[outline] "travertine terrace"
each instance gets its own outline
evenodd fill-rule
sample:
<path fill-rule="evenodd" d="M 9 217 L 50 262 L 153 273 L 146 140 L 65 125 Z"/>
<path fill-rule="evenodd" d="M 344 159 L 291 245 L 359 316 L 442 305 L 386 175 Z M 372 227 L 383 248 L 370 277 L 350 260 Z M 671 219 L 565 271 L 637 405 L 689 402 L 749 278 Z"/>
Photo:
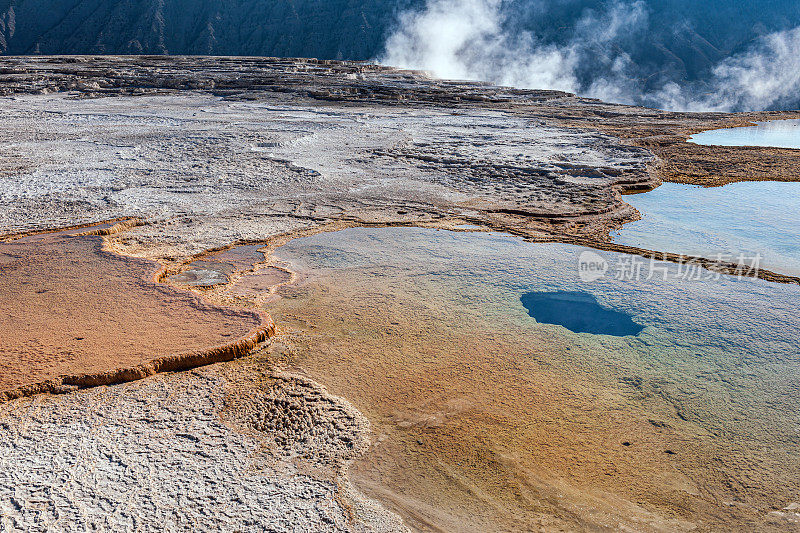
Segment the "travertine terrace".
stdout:
<path fill-rule="evenodd" d="M 608 231 L 638 216 L 619 195 L 653 187 L 662 179 L 714 185 L 732 179 L 795 179 L 800 155 L 794 150 L 754 149 L 736 152 L 734 170 L 729 149 L 698 146 L 683 142 L 694 131 L 755 120 L 795 116 L 791 113 L 715 114 L 672 113 L 604 103 L 554 91 L 519 90 L 475 83 L 439 81 L 418 73 L 360 63 L 260 58 L 57 57 L 53 58 L 5 58 L 0 63 L 0 92 L 5 95 L 0 140 L 4 186 L 0 192 L 0 232 L 13 233 L 123 217 L 141 217 L 149 223 L 123 235 L 114 245 L 132 254 L 170 261 L 239 241 L 257 241 L 330 222 L 365 224 L 411 224 L 449 220 L 463 220 L 541 240 L 568 240 L 595 243 L 608 241 Z"/>
<path fill-rule="evenodd" d="M 293 365 L 320 347 L 293 354 L 292 342 L 265 343 L 270 298 L 291 297 L 297 273 L 273 261 L 268 253 L 297 237 L 356 226 L 416 226 L 471 231 L 497 229 L 535 241 L 573 243 L 620 251 L 608 233 L 640 215 L 624 201 L 624 194 L 648 190 L 665 180 L 711 185 L 746 179 L 797 180 L 800 152 L 791 150 L 698 147 L 684 142 L 689 134 L 705 129 L 799 116 L 791 113 L 685 114 L 609 104 L 556 91 L 520 90 L 477 83 L 435 80 L 425 74 L 354 62 L 259 58 L 78 56 L 2 58 L 0 67 L 0 272 L 14 272 L 4 279 L 2 305 L 17 318 L 0 324 L 4 347 L 18 345 L 0 385 L 27 389 L 8 395 L 0 410 L 0 518 L 5 529 L 167 528 L 191 530 L 198 525 L 216 529 L 403 530 L 400 519 L 380 505 L 401 509 L 418 528 L 436 508 L 415 516 L 393 496 L 377 503 L 366 499 L 348 481 L 348 465 L 363 458 L 376 438 L 367 419 L 348 400 L 333 396 Z M 629 506 L 605 494 L 601 511 L 586 510 L 580 497 L 552 512 L 562 513 L 556 523 L 537 510 L 542 530 L 603 524 L 606 516 L 620 517 Z M 685 508 L 651 501 L 645 514 L 654 531 L 696 527 Z M 132 222 L 89 238 L 40 232 L 112 221 Z M 66 325 L 51 335 L 44 311 L 36 328 L 24 318 L 40 298 Z M 287 325 L 306 328 L 303 339 L 324 337 L 300 310 L 283 308 Z M 180 370 L 256 352 L 255 356 L 184 373 L 150 374 Z M 267 252 L 246 261 L 229 251 L 236 244 Z M 479 505 L 469 511 L 483 514 L 475 523 L 505 528 Z M 381 481 L 359 471 L 379 499 Z M 354 364 L 346 380 L 364 380 L 368 374 Z M 797 279 L 765 272 L 761 277 L 789 283 Z M 131 333 L 130 350 L 119 344 L 120 332 Z M 414 488 L 393 477 L 393 490 Z M 794 519 L 793 510 L 783 511 L 779 523 Z M 464 443 L 465 457 L 481 448 Z M 384 405 L 366 417 L 392 410 Z M 44 350 L 47 362 L 33 360 Z"/>
<path fill-rule="evenodd" d="M 220 365 L 173 376 L 162 376 L 109 388 L 96 388 L 67 395 L 21 399 L 0 406 L 1 429 L 0 434 L 0 526 L 5 531 L 152 530 L 191 531 L 199 528 L 222 531 L 396 531 L 404 529 L 397 518 L 355 493 L 344 476 L 344 467 L 366 447 L 368 423 L 348 404 L 305 379 L 282 373 L 249 371 L 240 365 Z M 236 394 L 235 386 L 245 375 L 248 381 L 246 394 Z M 277 435 L 271 430 L 276 426 L 286 428 Z"/>
<path fill-rule="evenodd" d="M 103 251 L 100 236 L 80 235 L 81 229 L 33 235 L 0 244 L 0 311 L 4 318 L 1 329 L 0 364 L 0 399 L 42 392 L 66 391 L 79 387 L 125 381 L 157 372 L 191 367 L 188 361 L 209 361 L 229 359 L 247 352 L 273 332 L 270 317 L 250 310 L 228 309 L 208 305 L 195 295 L 155 283 L 156 264 Z"/>

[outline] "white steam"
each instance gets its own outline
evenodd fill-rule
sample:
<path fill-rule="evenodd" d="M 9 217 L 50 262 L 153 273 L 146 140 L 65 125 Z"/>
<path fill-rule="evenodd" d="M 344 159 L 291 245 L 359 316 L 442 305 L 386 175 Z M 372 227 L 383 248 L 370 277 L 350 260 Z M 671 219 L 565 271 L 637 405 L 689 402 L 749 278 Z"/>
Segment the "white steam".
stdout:
<path fill-rule="evenodd" d="M 383 64 L 428 71 L 439 78 L 477 80 L 524 88 L 557 89 L 614 102 L 643 104 L 667 109 L 728 111 L 733 110 L 754 110 L 795 104 L 800 98 L 800 28 L 771 34 L 762 38 L 744 53 L 725 59 L 712 69 L 710 79 L 692 83 L 665 82 L 659 90 L 644 92 L 641 81 L 643 75 L 618 43 L 633 36 L 646 40 L 649 24 L 647 8 L 642 1 L 612 3 L 602 12 L 588 11 L 577 21 L 569 39 L 563 45 L 545 44 L 531 33 L 505 31 L 508 22 L 503 0 L 429 0 L 424 10 L 402 13 L 398 27 L 386 41 L 384 54 L 378 59 Z"/>
<path fill-rule="evenodd" d="M 399 29 L 387 39 L 384 56 L 379 60 L 385 64 L 406 68 L 427 70 L 440 78 L 489 81 L 500 84 L 521 87 L 538 87 L 572 91 L 576 85 L 573 72 L 577 59 L 571 51 L 551 46 L 540 46 L 532 35 L 525 33 L 512 37 L 504 33 L 501 26 L 504 20 L 501 10 L 501 0 L 430 0 L 422 12 L 407 12 L 401 15 Z"/>
<path fill-rule="evenodd" d="M 696 111 L 707 110 L 719 111 L 742 110 L 757 110 L 795 106 L 800 98 L 800 27 L 770 34 L 762 38 L 746 52 L 723 60 L 712 71 L 713 77 L 702 94 L 693 94 L 685 88 L 675 83 L 668 84 L 658 93 L 646 96 L 654 102 L 662 102 L 665 108 Z"/>

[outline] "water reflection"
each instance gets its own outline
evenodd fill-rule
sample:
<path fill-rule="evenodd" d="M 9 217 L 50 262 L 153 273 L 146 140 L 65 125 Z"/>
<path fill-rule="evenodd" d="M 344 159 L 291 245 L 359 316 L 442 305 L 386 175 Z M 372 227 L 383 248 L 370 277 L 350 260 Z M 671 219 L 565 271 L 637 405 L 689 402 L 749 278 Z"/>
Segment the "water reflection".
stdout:
<path fill-rule="evenodd" d="M 782 120 L 758 123 L 753 126 L 712 130 L 699 133 L 690 137 L 688 141 L 696 144 L 716 146 L 755 146 L 800 149 L 800 119 Z"/>

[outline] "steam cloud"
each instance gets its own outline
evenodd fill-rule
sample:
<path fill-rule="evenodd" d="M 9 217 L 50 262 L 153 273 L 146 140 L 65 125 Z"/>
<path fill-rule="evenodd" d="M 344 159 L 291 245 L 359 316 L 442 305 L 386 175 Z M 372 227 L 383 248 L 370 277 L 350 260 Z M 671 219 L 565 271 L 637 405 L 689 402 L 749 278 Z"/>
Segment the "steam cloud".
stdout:
<path fill-rule="evenodd" d="M 712 70 L 713 76 L 707 85 L 706 94 L 699 96 L 676 83 L 667 84 L 660 92 L 647 96 L 654 102 L 662 102 L 666 108 L 696 111 L 705 110 L 724 111 L 743 110 L 783 109 L 796 107 L 800 98 L 800 27 L 790 30 L 774 33 L 762 38 L 748 52 L 725 59 Z"/>
<path fill-rule="evenodd" d="M 576 21 L 565 42 L 558 44 L 544 42 L 529 31 L 512 30 L 514 13 L 503 0 L 429 0 L 423 10 L 401 13 L 397 29 L 386 39 L 384 54 L 378 59 L 383 64 L 428 71 L 440 78 L 478 80 L 524 88 L 557 89 L 614 102 L 643 105 L 673 110 L 718 111 L 756 110 L 797 106 L 800 101 L 800 28 L 770 34 L 760 38 L 744 52 L 724 59 L 711 69 L 705 80 L 683 81 L 661 77 L 656 88 L 641 81 L 653 75 L 634 61 L 624 50 L 636 45 L 636 38 L 644 43 L 651 23 L 646 4 L 642 1 L 610 3 L 602 12 L 588 10 Z M 530 8 L 546 9 L 546 0 L 529 0 Z"/>

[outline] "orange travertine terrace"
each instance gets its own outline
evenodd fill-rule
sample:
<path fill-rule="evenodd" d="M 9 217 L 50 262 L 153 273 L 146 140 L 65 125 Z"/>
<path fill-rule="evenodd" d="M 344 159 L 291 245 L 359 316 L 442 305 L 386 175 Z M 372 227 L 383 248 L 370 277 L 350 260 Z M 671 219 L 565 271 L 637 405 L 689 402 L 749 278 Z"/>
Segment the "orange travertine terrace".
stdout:
<path fill-rule="evenodd" d="M 0 244 L 0 345 L 0 392 L 14 396 L 54 387 L 36 388 L 35 384 L 55 379 L 63 386 L 100 384 L 126 380 L 161 370 L 178 369 L 182 359 L 208 357 L 212 350 L 218 359 L 225 359 L 222 353 L 244 349 L 249 342 L 265 336 L 260 315 L 254 312 L 214 307 L 203 302 L 198 296 L 150 281 L 158 265 L 147 261 L 119 256 L 102 250 L 102 238 L 95 236 L 78 236 L 60 232 L 31 236 Z"/>

